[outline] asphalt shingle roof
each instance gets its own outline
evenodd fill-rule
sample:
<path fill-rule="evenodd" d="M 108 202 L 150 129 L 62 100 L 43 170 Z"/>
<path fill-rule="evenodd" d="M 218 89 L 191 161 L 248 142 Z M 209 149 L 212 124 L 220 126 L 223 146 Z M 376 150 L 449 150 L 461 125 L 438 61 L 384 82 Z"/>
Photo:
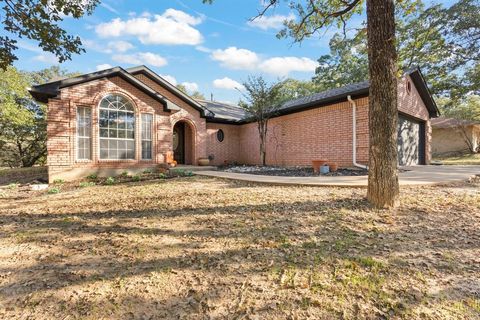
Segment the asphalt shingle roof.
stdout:
<path fill-rule="evenodd" d="M 346 86 L 325 91 L 285 102 L 278 108 L 276 112 L 279 115 L 291 112 L 295 112 L 298 109 L 323 103 L 328 103 L 337 100 L 346 98 L 347 95 L 360 94 L 364 94 L 368 93 L 369 84 L 368 81 L 352 84 Z M 238 106 L 215 101 L 200 100 L 196 100 L 203 106 L 214 113 L 214 116 L 210 119 L 234 122 L 243 122 L 249 120 L 249 115 L 245 110 Z"/>
<path fill-rule="evenodd" d="M 248 118 L 249 114 L 241 107 L 221 102 L 215 101 L 210 101 L 197 99 L 197 102 L 210 111 L 214 113 L 212 119 L 219 120 L 231 121 L 236 122 L 242 121 Z"/>

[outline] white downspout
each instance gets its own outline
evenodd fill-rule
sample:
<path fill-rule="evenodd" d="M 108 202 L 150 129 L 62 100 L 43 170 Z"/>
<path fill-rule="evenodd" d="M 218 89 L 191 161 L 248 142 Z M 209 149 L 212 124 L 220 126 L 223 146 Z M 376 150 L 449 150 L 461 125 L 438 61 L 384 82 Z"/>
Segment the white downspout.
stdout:
<path fill-rule="evenodd" d="M 350 103 L 352 106 L 352 121 L 353 141 L 352 143 L 353 147 L 352 149 L 353 153 L 353 165 L 360 168 L 364 169 L 368 169 L 369 168 L 365 165 L 364 165 L 357 163 L 356 158 L 356 104 L 354 100 L 352 99 L 350 95 L 349 96 L 348 94 L 347 99 Z"/>

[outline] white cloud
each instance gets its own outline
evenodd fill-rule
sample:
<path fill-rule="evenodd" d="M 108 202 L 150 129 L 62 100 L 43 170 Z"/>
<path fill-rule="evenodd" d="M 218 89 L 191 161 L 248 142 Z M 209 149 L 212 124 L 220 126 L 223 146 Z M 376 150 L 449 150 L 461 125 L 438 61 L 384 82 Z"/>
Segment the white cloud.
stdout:
<path fill-rule="evenodd" d="M 161 67 L 167 64 L 167 60 L 159 55 L 149 52 L 139 52 L 141 53 L 129 54 L 117 54 L 112 56 L 112 59 L 117 62 L 122 63 L 138 65 L 143 64 L 151 65 L 157 67 Z"/>
<path fill-rule="evenodd" d="M 135 47 L 130 43 L 126 41 L 120 40 L 118 41 L 111 41 L 108 43 L 108 47 L 110 51 L 117 52 L 125 52 Z"/>
<path fill-rule="evenodd" d="M 107 44 L 103 43 L 101 44 L 93 40 L 87 39 L 82 39 L 82 42 L 85 46 L 88 49 L 103 53 L 109 54 L 114 53 L 118 53 L 118 52 L 122 53 L 134 48 L 134 46 L 129 42 L 121 40 L 111 41 L 110 40 Z"/>
<path fill-rule="evenodd" d="M 97 65 L 96 68 L 97 71 L 108 69 L 112 68 L 112 65 L 108 64 L 99 64 L 101 65 Z"/>
<path fill-rule="evenodd" d="M 259 65 L 259 69 L 262 71 L 273 75 L 284 76 L 288 75 L 291 72 L 314 72 L 319 63 L 309 58 L 303 57 L 302 58 L 296 57 L 274 57 L 264 61 Z"/>
<path fill-rule="evenodd" d="M 96 26 L 95 30 L 98 35 L 103 38 L 116 37 L 127 35 L 136 36 L 144 44 L 188 45 L 199 45 L 203 40 L 201 33 L 192 27 L 202 22 L 203 18 L 192 16 L 182 11 L 172 9 L 168 9 L 161 15 L 156 15 L 152 16 L 143 14 L 139 17 L 135 17 L 125 20 L 118 18 L 113 19 L 110 22 L 102 23 Z"/>
<path fill-rule="evenodd" d="M 221 79 L 216 79 L 213 81 L 213 85 L 215 88 L 233 90 L 243 90 L 245 89 L 243 85 L 236 81 L 227 77 L 225 77 Z"/>
<path fill-rule="evenodd" d="M 216 61 L 219 61 L 221 65 L 227 68 L 232 69 L 245 69 L 250 70 L 255 69 L 259 61 L 259 57 L 255 52 L 245 49 L 241 49 L 234 47 L 229 47 L 223 50 L 219 49 L 212 51 L 211 58 Z"/>
<path fill-rule="evenodd" d="M 264 30 L 273 29 L 277 30 L 282 28 L 284 21 L 288 21 L 293 20 L 295 19 L 295 15 L 291 13 L 287 16 L 283 15 L 261 16 L 257 18 L 252 21 L 248 21 L 246 25 Z"/>
<path fill-rule="evenodd" d="M 198 51 L 207 53 L 211 53 L 213 51 L 207 47 L 203 46 L 199 45 L 201 46 L 197 46 L 194 48 Z"/>
<path fill-rule="evenodd" d="M 197 83 L 193 82 L 183 82 L 182 85 L 186 88 L 188 92 L 193 92 L 198 91 L 199 87 Z"/>
<path fill-rule="evenodd" d="M 178 84 L 178 83 L 175 77 L 174 77 L 170 75 L 160 75 L 162 78 L 166 80 L 171 84 L 175 86 Z"/>

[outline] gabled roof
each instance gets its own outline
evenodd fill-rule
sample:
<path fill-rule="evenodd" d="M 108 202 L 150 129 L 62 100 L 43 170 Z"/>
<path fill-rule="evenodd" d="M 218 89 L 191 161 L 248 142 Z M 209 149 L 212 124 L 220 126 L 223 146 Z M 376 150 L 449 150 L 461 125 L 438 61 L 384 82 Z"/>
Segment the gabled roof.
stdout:
<path fill-rule="evenodd" d="M 431 121 L 432 127 L 437 128 L 452 128 L 464 126 L 476 125 L 480 125 L 480 122 L 476 121 L 451 118 L 441 117 L 437 117 L 439 118 L 433 119 Z"/>
<path fill-rule="evenodd" d="M 139 66 L 126 69 L 130 74 L 134 75 L 138 74 L 142 74 L 146 76 L 150 79 L 158 84 L 163 87 L 166 87 L 167 89 L 175 94 L 185 102 L 200 112 L 203 117 L 214 116 L 209 112 L 208 108 L 203 107 L 202 105 L 192 98 L 180 90 L 175 86 L 166 80 L 144 65 Z"/>
<path fill-rule="evenodd" d="M 55 98 L 60 94 L 60 90 L 64 88 L 84 83 L 103 78 L 109 78 L 118 76 L 139 89 L 161 103 L 166 111 L 171 111 L 180 110 L 177 106 L 167 102 L 165 98 L 157 92 L 136 78 L 121 67 L 116 67 L 99 71 L 61 80 L 51 82 L 40 85 L 34 86 L 29 90 L 34 99 L 40 102 L 47 103 L 49 98 Z"/>
<path fill-rule="evenodd" d="M 144 65 L 126 69 L 118 67 L 91 73 L 80 76 L 48 83 L 32 87 L 29 91 L 36 100 L 45 103 L 51 98 L 57 97 L 63 88 L 103 78 L 118 76 L 122 78 L 155 99 L 162 103 L 166 111 L 176 111 L 181 109 L 153 89 L 135 77 L 136 74 L 142 74 L 174 94 L 200 112 L 201 116 L 209 122 L 213 122 L 239 124 L 251 122 L 252 120 L 249 114 L 240 107 L 220 102 L 203 100 L 195 100 L 158 75 Z M 279 107 L 274 116 L 278 116 L 324 106 L 346 100 L 348 96 L 355 98 L 369 96 L 369 81 L 361 82 L 317 93 L 285 102 Z M 418 67 L 406 72 L 412 80 L 429 112 L 431 118 L 438 117 L 440 113 L 433 99 L 422 74 Z"/>
<path fill-rule="evenodd" d="M 435 102 L 429 89 L 425 79 L 419 67 L 416 67 L 406 72 L 406 74 L 410 76 L 421 98 L 429 112 L 429 115 L 432 119 L 440 116 L 440 112 Z"/>

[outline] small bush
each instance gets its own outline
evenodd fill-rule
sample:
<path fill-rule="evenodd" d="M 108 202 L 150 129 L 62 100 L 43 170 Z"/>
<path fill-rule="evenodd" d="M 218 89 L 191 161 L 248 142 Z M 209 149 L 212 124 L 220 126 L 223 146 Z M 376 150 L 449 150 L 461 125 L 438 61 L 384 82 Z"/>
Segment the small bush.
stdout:
<path fill-rule="evenodd" d="M 186 171 L 184 175 L 190 177 L 194 175 L 193 171 Z"/>
<path fill-rule="evenodd" d="M 167 177 L 168 176 L 164 173 L 159 173 L 158 177 L 161 179 L 166 179 Z"/>
<path fill-rule="evenodd" d="M 147 169 L 143 171 L 143 174 L 150 174 L 153 172 L 149 169 Z"/>
<path fill-rule="evenodd" d="M 56 184 L 62 184 L 66 181 L 63 179 L 54 179 L 53 183 Z"/>
<path fill-rule="evenodd" d="M 128 171 L 123 171 L 120 176 L 123 177 L 128 177 Z"/>
<path fill-rule="evenodd" d="M 58 194 L 60 191 L 61 190 L 57 187 L 53 187 L 49 189 L 48 189 L 47 193 L 50 194 Z"/>
<path fill-rule="evenodd" d="M 80 182 L 79 185 L 80 188 L 95 186 L 95 182 Z"/>
<path fill-rule="evenodd" d="M 115 183 L 115 179 L 113 177 L 109 177 L 105 180 L 105 184 L 109 185 L 113 185 Z"/>
<path fill-rule="evenodd" d="M 97 175 L 95 174 L 91 174 L 87 176 L 87 179 L 92 180 L 96 180 L 97 179 Z"/>
<path fill-rule="evenodd" d="M 138 175 L 134 175 L 132 178 L 132 180 L 136 182 L 140 181 L 141 177 Z"/>

